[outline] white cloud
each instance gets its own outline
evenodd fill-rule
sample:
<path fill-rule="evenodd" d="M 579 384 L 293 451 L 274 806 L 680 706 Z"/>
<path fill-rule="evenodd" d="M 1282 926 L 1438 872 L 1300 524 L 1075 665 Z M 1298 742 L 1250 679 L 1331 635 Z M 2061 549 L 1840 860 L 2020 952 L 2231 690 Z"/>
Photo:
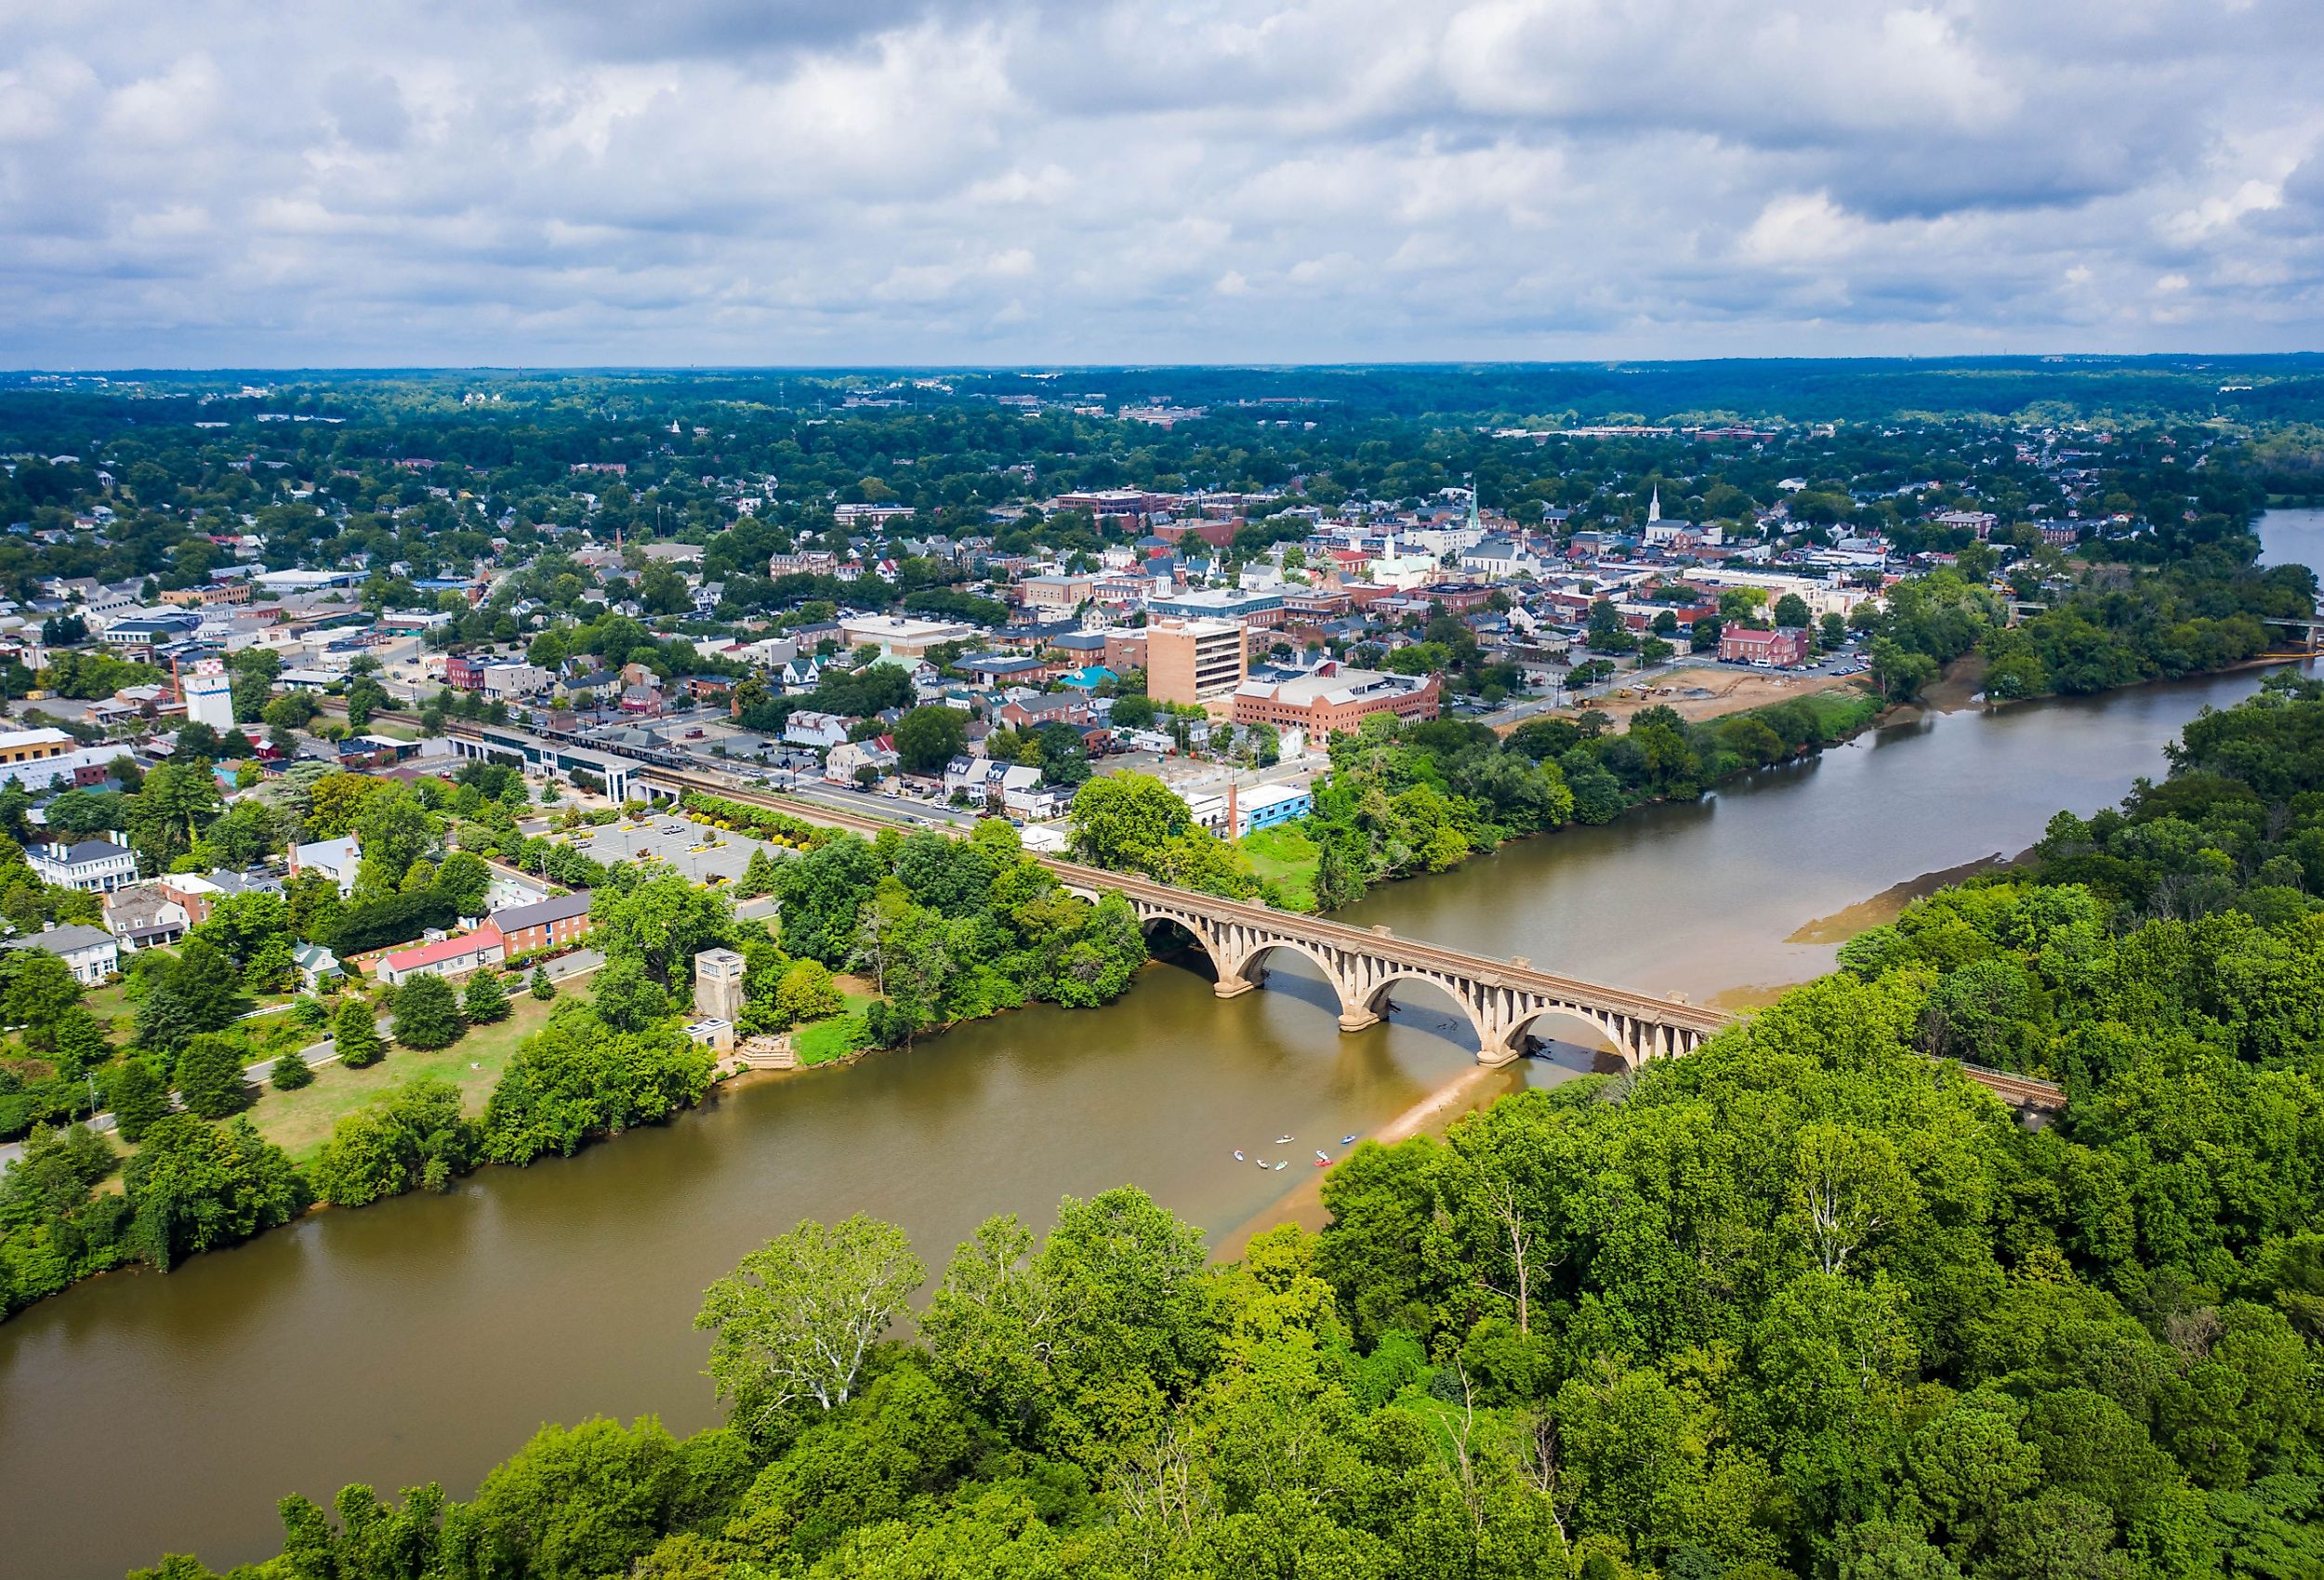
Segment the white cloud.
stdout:
<path fill-rule="evenodd" d="M 2160 0 L 2066 12 L 2016 0 L 1462 0 L 1436 8 L 1393 0 L 673 0 L 646 26 L 610 0 L 375 0 L 362 7 L 257 8 L 221 0 L 88 0 L 73 7 L 8 7 L 12 48 L 0 71 L 0 361 L 23 363 L 1092 360 L 1653 355 L 2054 346 L 2062 349 L 2315 346 L 2324 326 L 2324 125 L 2306 76 L 2324 48 L 2324 9 L 2306 0 Z"/>

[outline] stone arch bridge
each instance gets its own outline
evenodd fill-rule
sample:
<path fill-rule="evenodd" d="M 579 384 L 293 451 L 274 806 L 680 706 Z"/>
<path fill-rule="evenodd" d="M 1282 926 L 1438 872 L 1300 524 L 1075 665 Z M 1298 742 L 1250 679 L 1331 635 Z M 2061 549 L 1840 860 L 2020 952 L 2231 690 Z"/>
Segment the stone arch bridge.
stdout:
<path fill-rule="evenodd" d="M 1478 1037 L 1480 1064 L 1504 1064 L 1524 1055 L 1533 1024 L 1544 1015 L 1560 1014 L 1598 1028 L 1632 1067 L 1649 1059 L 1688 1053 L 1729 1020 L 1720 1012 L 1675 999 L 1615 988 L 1538 970 L 1522 956 L 1504 961 L 1399 938 L 1384 926 L 1368 929 L 1244 902 L 1221 899 L 1122 874 L 1051 860 L 1046 863 L 1067 887 L 1091 899 L 1106 891 L 1121 894 L 1146 927 L 1170 922 L 1191 935 L 1216 968 L 1218 996 L 1234 997 L 1257 986 L 1263 957 L 1279 948 L 1295 951 L 1317 966 L 1339 995 L 1342 1031 L 1355 1032 L 1379 1021 L 1398 984 L 1421 983 L 1439 989 L 1467 1014 Z"/>
<path fill-rule="evenodd" d="M 1426 982 L 1455 999 L 1478 1033 L 1480 1063 L 1504 1065 L 1524 1054 L 1531 1025 L 1544 1015 L 1562 1014 L 1600 1029 L 1633 1067 L 1650 1058 L 1691 1052 L 1730 1018 L 1680 999 L 1632 992 L 1537 970 L 1525 957 L 1499 960 L 1398 938 L 1388 928 L 1365 928 L 1188 890 L 1140 877 L 1044 856 L 1041 862 L 1071 889 L 1091 900 L 1107 891 L 1120 893 L 1146 927 L 1171 922 L 1190 934 L 1214 963 L 1219 996 L 1235 997 L 1255 987 L 1264 955 L 1286 947 L 1305 955 L 1321 968 L 1340 998 L 1341 1029 L 1353 1032 L 1377 1022 L 1399 982 Z M 784 810 L 791 815 L 875 837 L 896 823 L 825 803 L 766 794 L 725 772 L 653 763 L 641 768 L 639 784 L 650 797 L 695 790 Z M 2066 1097 L 2058 1086 L 2030 1077 L 1963 1066 L 1964 1073 L 2024 1113 L 2036 1116 L 2064 1108 Z"/>

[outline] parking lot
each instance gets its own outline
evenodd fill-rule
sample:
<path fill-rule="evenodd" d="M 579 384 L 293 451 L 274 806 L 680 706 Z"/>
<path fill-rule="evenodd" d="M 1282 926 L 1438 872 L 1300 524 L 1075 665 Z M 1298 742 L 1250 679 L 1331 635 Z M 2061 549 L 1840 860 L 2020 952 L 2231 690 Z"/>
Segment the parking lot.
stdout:
<path fill-rule="evenodd" d="M 741 876 L 754 850 L 766 848 L 778 856 L 786 853 L 740 833 L 719 831 L 680 815 L 657 815 L 636 825 L 619 823 L 559 836 L 606 866 L 622 860 L 678 871 L 697 883 L 730 882 Z"/>

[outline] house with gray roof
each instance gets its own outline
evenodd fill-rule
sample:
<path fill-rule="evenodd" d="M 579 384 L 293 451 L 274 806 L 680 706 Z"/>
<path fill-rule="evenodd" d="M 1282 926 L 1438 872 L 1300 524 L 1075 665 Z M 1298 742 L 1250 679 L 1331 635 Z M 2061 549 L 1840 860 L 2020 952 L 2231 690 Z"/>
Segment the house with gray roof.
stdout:
<path fill-rule="evenodd" d="M 63 960 L 84 985 L 98 985 L 118 971 L 118 945 L 112 935 L 100 928 L 82 924 L 46 924 L 41 932 L 7 941 L 4 947 L 14 949 L 32 949 L 52 954 Z"/>
<path fill-rule="evenodd" d="M 136 861 L 127 848 L 105 839 L 90 839 L 69 844 L 59 840 L 40 846 L 27 852 L 31 865 L 44 882 L 89 893 L 107 893 L 136 881 Z"/>
<path fill-rule="evenodd" d="M 590 930 L 590 892 L 584 890 L 494 911 L 489 921 L 501 931 L 508 955 L 518 955 L 547 948 L 563 948 L 578 941 Z"/>

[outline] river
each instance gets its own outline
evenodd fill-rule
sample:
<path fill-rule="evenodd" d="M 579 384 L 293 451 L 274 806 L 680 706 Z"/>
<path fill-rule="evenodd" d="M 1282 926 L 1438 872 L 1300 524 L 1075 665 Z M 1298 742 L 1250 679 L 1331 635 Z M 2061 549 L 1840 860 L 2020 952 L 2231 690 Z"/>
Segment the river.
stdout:
<path fill-rule="evenodd" d="M 759 1243 L 799 1220 L 865 1212 L 902 1223 L 933 1271 L 984 1215 L 1010 1210 L 1045 1224 L 1060 1197 L 1135 1182 L 1229 1244 L 1242 1230 L 1313 1204 L 1312 1148 L 1379 1129 L 1473 1068 L 1468 1023 L 1421 993 L 1378 1029 L 1343 1036 L 1322 982 L 1284 954 L 1266 991 L 1220 1003 L 1203 979 L 1173 965 L 1151 968 L 1120 1004 L 1100 1011 L 1027 1010 L 852 1066 L 746 1083 L 676 1123 L 526 1169 L 486 1169 L 452 1192 L 316 1215 L 235 1250 L 195 1257 L 171 1275 L 112 1274 L 0 1325 L 0 1577 L 105 1577 L 178 1549 L 220 1568 L 275 1550 L 274 1499 L 295 1489 L 323 1501 L 348 1481 L 390 1489 L 435 1479 L 459 1496 L 542 1422 L 654 1412 L 680 1431 L 716 1417 L 693 1315 L 701 1288 Z M 1707 798 L 1516 845 L 1451 873 L 1376 891 L 1350 918 L 1599 980 L 1710 999 L 1800 981 L 1829 968 L 1835 945 L 1801 933 L 1897 884 L 2030 844 L 2056 809 L 2094 810 L 2164 768 L 2161 748 L 2198 710 L 2248 695 L 2260 678 L 2249 672 L 2084 699 L 1913 718 Z M 1478 1081 L 1469 1098 L 1572 1077 L 1590 1056 L 1565 1047 Z M 1236 1147 L 1292 1164 L 1265 1174 L 1229 1154 Z M 2324 546 L 2324 513 L 2289 513 L 2304 532 Z"/>

